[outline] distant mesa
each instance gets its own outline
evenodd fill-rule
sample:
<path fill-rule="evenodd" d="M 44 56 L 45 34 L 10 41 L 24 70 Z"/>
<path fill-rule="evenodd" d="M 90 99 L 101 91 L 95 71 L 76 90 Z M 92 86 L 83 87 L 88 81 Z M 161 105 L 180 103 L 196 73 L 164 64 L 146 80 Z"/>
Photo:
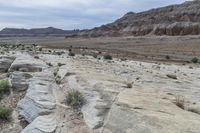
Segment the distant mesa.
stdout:
<path fill-rule="evenodd" d="M 109 36 L 113 37 L 124 36 L 133 36 L 156 35 L 158 36 L 163 35 L 173 36 L 194 35 L 200 35 L 200 0 L 195 0 L 193 1 L 188 1 L 178 5 L 173 5 L 160 8 L 153 9 L 139 13 L 129 12 L 119 19 L 114 22 L 91 29 L 81 30 L 64 30 L 58 29 L 51 27 L 46 28 L 30 29 L 20 29 L 6 28 L 0 31 L 0 36 L 65 36 L 66 38 L 71 37 L 98 37 Z"/>
<path fill-rule="evenodd" d="M 29 29 L 25 29 L 9 28 L 4 28 L 4 29 L 0 31 L 0 36 L 2 37 L 6 36 L 4 37 L 9 37 L 9 36 L 11 37 L 16 36 L 18 37 L 23 36 L 21 37 L 25 36 L 29 37 L 38 36 L 64 36 L 74 34 L 75 34 L 80 30 L 65 30 L 59 29 L 52 27 L 48 27 L 46 28 L 41 28 Z"/>

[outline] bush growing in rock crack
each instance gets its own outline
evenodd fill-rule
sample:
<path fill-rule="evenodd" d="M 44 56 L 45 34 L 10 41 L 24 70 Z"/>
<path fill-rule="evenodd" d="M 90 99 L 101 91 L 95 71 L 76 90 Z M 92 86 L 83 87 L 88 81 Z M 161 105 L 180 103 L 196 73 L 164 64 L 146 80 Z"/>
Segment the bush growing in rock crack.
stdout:
<path fill-rule="evenodd" d="M 8 81 L 9 80 L 0 80 L 0 99 L 1 99 L 3 94 L 8 93 L 9 93 L 10 89 L 9 91 L 10 85 Z"/>
<path fill-rule="evenodd" d="M 82 93 L 79 91 L 75 89 L 71 89 L 68 91 L 67 98 L 67 104 L 76 109 L 79 108 L 81 108 L 85 101 L 85 99 Z"/>
<path fill-rule="evenodd" d="M 10 120 L 12 112 L 12 109 L 5 107 L 0 106 L 0 119 L 3 120 Z"/>

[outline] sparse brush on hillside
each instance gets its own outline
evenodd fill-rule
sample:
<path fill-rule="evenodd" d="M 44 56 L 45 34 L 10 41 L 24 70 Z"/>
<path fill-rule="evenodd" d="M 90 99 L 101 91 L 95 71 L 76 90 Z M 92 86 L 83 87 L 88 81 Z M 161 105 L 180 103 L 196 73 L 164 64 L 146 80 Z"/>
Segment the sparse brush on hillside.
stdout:
<path fill-rule="evenodd" d="M 72 89 L 68 91 L 67 98 L 67 104 L 71 106 L 76 109 L 76 108 L 80 108 L 84 103 L 85 100 L 83 94 L 79 91 L 75 89 Z"/>
<path fill-rule="evenodd" d="M 12 112 L 12 109 L 5 107 L 0 106 L 0 119 L 3 120 L 10 120 Z"/>

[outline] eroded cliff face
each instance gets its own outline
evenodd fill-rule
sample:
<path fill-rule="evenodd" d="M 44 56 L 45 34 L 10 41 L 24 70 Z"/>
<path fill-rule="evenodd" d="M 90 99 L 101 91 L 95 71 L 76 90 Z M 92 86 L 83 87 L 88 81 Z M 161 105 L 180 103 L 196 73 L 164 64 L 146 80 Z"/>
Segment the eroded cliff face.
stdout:
<path fill-rule="evenodd" d="M 154 9 L 147 11 L 139 13 L 136 13 L 130 12 L 125 15 L 121 18 L 112 23 L 98 27 L 95 28 L 90 30 L 86 30 L 79 32 L 78 36 L 92 37 L 107 36 L 124 36 L 128 35 L 141 36 L 150 34 L 155 35 L 168 35 L 172 36 L 177 35 L 196 35 L 200 34 L 200 1 L 198 0 L 194 0 L 196 1 L 188 1 L 182 4 L 178 5 L 173 5 L 165 7 Z"/>

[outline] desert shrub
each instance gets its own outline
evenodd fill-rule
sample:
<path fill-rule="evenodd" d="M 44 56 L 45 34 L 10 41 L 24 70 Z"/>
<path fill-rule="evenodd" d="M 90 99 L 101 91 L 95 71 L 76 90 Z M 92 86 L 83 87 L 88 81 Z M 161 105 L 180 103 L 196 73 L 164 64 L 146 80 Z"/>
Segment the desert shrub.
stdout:
<path fill-rule="evenodd" d="M 104 58 L 104 59 L 108 60 L 112 60 L 112 56 L 108 54 L 107 54 L 103 56 Z"/>
<path fill-rule="evenodd" d="M 132 83 L 127 83 L 127 87 L 126 85 L 127 88 L 132 88 Z"/>
<path fill-rule="evenodd" d="M 56 64 L 60 67 L 67 64 L 59 63 L 58 63 Z"/>
<path fill-rule="evenodd" d="M 79 108 L 83 105 L 85 100 L 84 101 L 84 97 L 82 93 L 75 89 L 71 89 L 71 91 L 70 89 L 67 95 L 67 104 L 73 107 L 74 108 Z"/>
<path fill-rule="evenodd" d="M 5 107 L 0 106 L 0 119 L 3 120 L 9 120 L 11 118 L 12 110 L 12 109 Z"/>
<path fill-rule="evenodd" d="M 7 93 L 9 92 L 10 85 L 8 81 L 9 80 L 0 80 L 0 95 L 4 95 L 2 94 Z"/>
<path fill-rule="evenodd" d="M 182 109 L 184 109 L 185 103 L 185 98 L 182 96 L 176 96 L 176 99 L 175 104 Z"/>
<path fill-rule="evenodd" d="M 39 56 L 34 56 L 35 59 L 39 59 Z"/>
<path fill-rule="evenodd" d="M 200 60 L 196 57 L 195 57 L 190 61 L 193 63 L 198 63 L 198 60 Z"/>
<path fill-rule="evenodd" d="M 71 52 L 70 51 L 68 55 L 71 56 L 75 56 L 75 53 Z"/>
<path fill-rule="evenodd" d="M 51 67 L 52 65 L 53 67 L 52 63 L 49 62 L 47 63 L 46 64 Z"/>
<path fill-rule="evenodd" d="M 40 47 L 39 50 L 40 51 L 44 50 Z"/>
<path fill-rule="evenodd" d="M 92 55 L 95 59 L 96 57 L 97 59 L 98 55 L 97 53 L 93 53 Z"/>
<path fill-rule="evenodd" d="M 164 57 L 168 60 L 170 59 L 170 56 L 169 57 L 168 55 Z"/>

